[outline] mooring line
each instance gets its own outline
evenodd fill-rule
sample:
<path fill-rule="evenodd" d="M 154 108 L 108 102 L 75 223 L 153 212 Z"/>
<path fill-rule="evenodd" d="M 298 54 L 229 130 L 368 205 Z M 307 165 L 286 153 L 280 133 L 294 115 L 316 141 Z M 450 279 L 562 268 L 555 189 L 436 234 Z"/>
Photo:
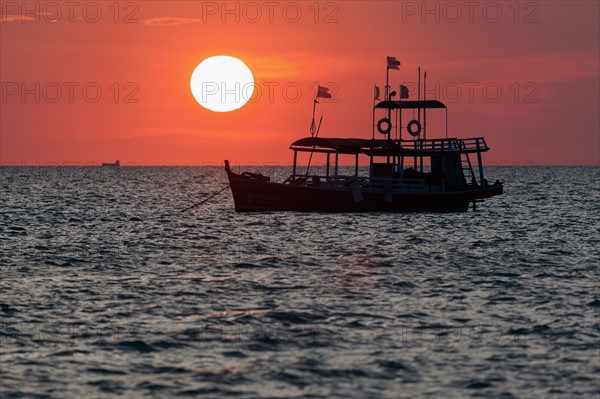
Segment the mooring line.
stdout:
<path fill-rule="evenodd" d="M 189 210 L 193 208 L 201 205 L 220 194 L 228 188 L 229 188 L 229 184 L 226 185 L 226 186 L 216 193 L 200 202 L 193 205 L 189 207 L 182 210 L 181 213 L 182 213 Z"/>

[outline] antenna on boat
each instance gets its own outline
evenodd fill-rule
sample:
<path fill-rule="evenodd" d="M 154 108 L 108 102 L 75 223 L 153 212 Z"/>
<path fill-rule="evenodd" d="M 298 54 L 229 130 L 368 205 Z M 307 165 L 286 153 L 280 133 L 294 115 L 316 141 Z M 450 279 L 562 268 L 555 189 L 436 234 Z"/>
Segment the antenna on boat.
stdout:
<path fill-rule="evenodd" d="M 400 106 L 397 113 L 396 114 L 399 119 L 399 123 L 398 121 L 396 132 L 397 130 L 397 139 L 402 140 L 402 106 Z M 405 86 L 401 84 L 400 83 L 399 90 L 400 95 L 399 99 L 400 103 L 403 99 L 408 99 L 409 97 L 409 92 L 408 87 Z"/>
<path fill-rule="evenodd" d="M 419 65 L 418 70 L 418 100 L 420 103 L 421 97 L 421 69 Z M 421 119 L 421 109 L 422 108 L 418 107 L 418 121 L 420 125 Z M 414 118 L 414 113 L 413 116 Z"/>
<path fill-rule="evenodd" d="M 329 92 L 329 88 L 321 86 L 317 84 L 317 92 L 313 104 L 313 112 L 311 126 L 310 131 L 311 133 L 311 137 L 318 137 L 322 122 L 323 118 L 323 112 L 321 114 L 318 126 L 316 126 L 315 121 L 315 115 L 316 105 L 318 102 L 317 98 L 327 98 L 331 99 L 332 95 Z M 314 151 L 311 151 L 306 171 L 306 176 L 308 174 Z M 313 150 L 315 149 L 315 145 L 313 145 Z"/>
<path fill-rule="evenodd" d="M 423 110 L 423 140 L 426 140 L 426 107 L 424 107 Z M 424 87 L 423 90 L 424 104 L 426 101 L 426 84 L 427 72 L 425 69 L 424 74 L 424 79 L 423 83 Z"/>
<path fill-rule="evenodd" d="M 389 79 L 389 70 L 392 69 L 399 70 L 401 62 L 395 57 L 386 56 L 386 77 L 385 96 L 385 100 L 390 101 L 393 96 L 396 95 L 396 92 L 390 92 Z M 392 123 L 391 120 L 391 108 L 388 108 L 387 113 L 387 118 L 389 125 L 389 129 L 387 132 L 387 139 L 390 140 L 391 138 Z"/>
<path fill-rule="evenodd" d="M 396 91 L 391 91 L 391 92 L 389 95 L 389 100 L 391 101 L 393 97 L 397 95 Z M 389 108 L 388 111 L 388 120 L 390 120 L 390 124 L 391 124 L 391 108 Z M 392 139 L 391 138 L 391 125 L 388 134 L 388 140 Z"/>
<path fill-rule="evenodd" d="M 323 118 L 323 114 L 321 114 L 318 126 L 316 129 L 315 134 L 313 137 L 318 137 Z M 305 175 L 307 176 L 309 172 L 309 170 L 314 152 L 312 150 L 309 157 L 309 159 Z M 314 151 L 315 147 L 313 144 L 313 149 Z M 314 118 L 313 120 L 313 126 L 314 124 Z M 312 132 L 312 126 L 311 128 L 311 134 Z"/>
<path fill-rule="evenodd" d="M 317 91 L 314 99 L 313 104 L 312 120 L 310 129 L 311 137 L 315 137 L 320 129 L 321 124 L 323 117 L 322 113 L 321 116 L 318 128 L 315 123 L 316 104 L 318 104 L 318 98 L 327 98 L 331 99 L 332 95 L 329 92 L 329 88 L 321 86 L 317 84 Z"/>
<path fill-rule="evenodd" d="M 399 118 L 399 122 L 397 123 L 396 134 L 396 139 L 397 139 L 401 141 L 402 139 L 402 107 L 400 106 L 396 114 L 397 122 Z M 401 83 L 399 89 L 400 93 L 400 96 L 399 101 L 402 101 L 403 98 L 405 93 L 404 92 L 404 87 Z"/>
<path fill-rule="evenodd" d="M 386 79 L 385 96 L 385 100 L 390 100 L 389 95 L 390 91 L 389 80 L 389 70 L 392 69 L 399 70 L 399 66 L 401 65 L 400 61 L 395 57 L 386 56 Z"/>
<path fill-rule="evenodd" d="M 374 93 L 373 106 L 372 125 L 372 139 L 376 138 L 375 137 L 375 124 L 374 122 L 375 118 L 376 104 L 379 99 L 380 101 L 380 90 L 378 86 L 374 84 Z"/>
<path fill-rule="evenodd" d="M 316 105 L 318 102 L 316 98 L 316 96 L 313 102 L 312 120 L 310 128 L 311 137 L 314 137 L 316 131 L 315 118 Z"/>

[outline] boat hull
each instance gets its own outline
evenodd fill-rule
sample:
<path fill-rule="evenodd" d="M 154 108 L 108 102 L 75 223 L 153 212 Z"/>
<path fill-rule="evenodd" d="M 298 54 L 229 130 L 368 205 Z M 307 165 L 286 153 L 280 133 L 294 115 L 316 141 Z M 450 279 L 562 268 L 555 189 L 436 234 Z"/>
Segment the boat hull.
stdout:
<path fill-rule="evenodd" d="M 431 193 L 391 193 L 391 199 L 382 192 L 373 192 L 365 191 L 361 192 L 362 200 L 356 200 L 350 189 L 340 189 L 294 185 L 255 180 L 229 171 L 228 177 L 235 204 L 236 211 L 243 212 L 288 211 L 309 212 L 466 212 L 472 202 L 497 195 L 502 194 L 502 184 L 498 183 L 487 187 L 458 191 Z"/>

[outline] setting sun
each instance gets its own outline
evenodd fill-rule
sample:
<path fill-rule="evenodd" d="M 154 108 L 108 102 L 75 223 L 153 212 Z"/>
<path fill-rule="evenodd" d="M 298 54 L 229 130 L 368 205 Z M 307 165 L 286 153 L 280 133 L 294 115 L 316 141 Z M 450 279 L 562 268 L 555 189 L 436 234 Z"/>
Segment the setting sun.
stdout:
<path fill-rule="evenodd" d="M 197 102 L 205 108 L 217 112 L 229 112 L 240 108 L 245 105 L 252 95 L 254 88 L 254 81 L 252 73 L 248 67 L 239 59 L 229 56 L 215 56 L 206 59 L 199 64 L 195 69 L 192 75 L 190 84 L 192 93 Z"/>

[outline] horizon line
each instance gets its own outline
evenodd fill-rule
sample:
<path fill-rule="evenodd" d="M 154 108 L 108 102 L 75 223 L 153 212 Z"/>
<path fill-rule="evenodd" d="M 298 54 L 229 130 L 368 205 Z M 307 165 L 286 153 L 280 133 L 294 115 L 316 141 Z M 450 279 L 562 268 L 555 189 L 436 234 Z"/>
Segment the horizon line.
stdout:
<path fill-rule="evenodd" d="M 87 163 L 69 162 L 62 163 L 54 162 L 50 162 L 43 164 L 37 163 L 37 164 L 9 162 L 0 163 L 0 168 L 7 167 L 94 167 L 103 168 L 102 162 Z M 527 163 L 499 164 L 493 163 L 483 164 L 484 167 L 492 166 L 493 167 L 514 167 L 516 166 L 529 167 L 600 167 L 600 163 L 596 164 L 539 164 L 532 161 Z M 132 167 L 224 167 L 224 162 L 220 163 L 216 162 L 206 162 L 202 164 L 148 164 L 122 163 L 119 168 Z M 276 162 L 263 162 L 262 165 L 257 162 L 247 162 L 245 163 L 232 163 L 232 167 L 292 167 L 293 163 L 283 164 Z M 354 167 L 354 164 L 340 164 L 339 167 Z M 325 165 L 311 164 L 312 167 L 325 167 Z M 297 164 L 297 167 L 304 167 L 309 166 L 306 164 Z M 367 167 L 370 165 L 359 165 L 359 167 Z"/>

